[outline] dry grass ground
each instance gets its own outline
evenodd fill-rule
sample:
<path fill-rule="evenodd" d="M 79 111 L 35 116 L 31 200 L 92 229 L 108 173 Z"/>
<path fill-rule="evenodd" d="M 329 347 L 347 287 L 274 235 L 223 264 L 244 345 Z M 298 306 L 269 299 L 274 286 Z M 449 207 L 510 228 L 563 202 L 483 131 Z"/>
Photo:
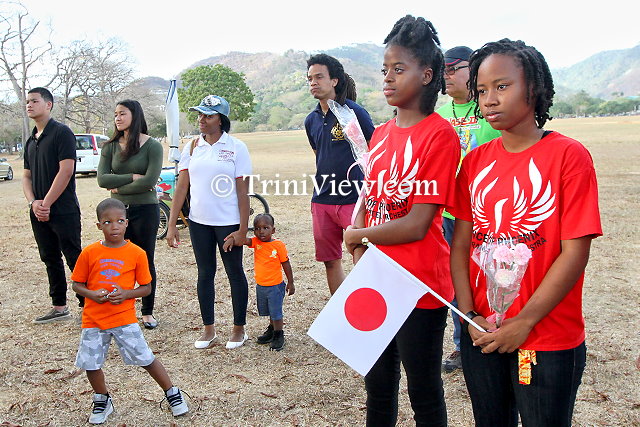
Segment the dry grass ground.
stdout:
<path fill-rule="evenodd" d="M 363 425 L 365 398 L 362 378 L 305 335 L 308 327 L 329 298 L 322 265 L 315 262 L 311 230 L 309 197 L 269 195 L 268 199 L 277 222 L 277 234 L 289 247 L 298 292 L 285 302 L 287 348 L 279 353 L 269 352 L 253 340 L 267 323 L 258 317 L 251 288 L 247 330 L 251 338 L 243 348 L 228 352 L 223 345 L 232 323 L 229 287 L 224 272 L 219 269 L 216 300 L 218 330 L 223 340 L 211 349 L 197 352 L 192 343 L 199 335 L 201 324 L 195 290 L 196 269 L 187 232 L 182 232 L 183 246 L 171 251 L 164 242 L 157 242 L 158 287 L 156 315 L 161 323 L 158 329 L 144 333 L 150 345 L 168 369 L 174 382 L 188 391 L 192 398 L 192 412 L 176 421 L 157 405 L 162 392 L 142 369 L 124 366 L 113 348 L 104 370 L 117 409 L 107 425 L 151 426 L 276 425 Z M 588 360 L 574 415 L 575 426 L 619 426 L 640 425 L 640 374 L 633 366 L 640 349 L 638 332 L 639 272 L 638 244 L 634 237 L 640 227 L 637 210 L 640 196 L 640 116 L 591 119 L 554 120 L 547 126 L 580 140 L 589 148 L 595 161 L 600 187 L 600 204 L 605 236 L 594 241 L 584 292 L 584 303 L 588 337 Z M 83 426 L 90 410 L 91 390 L 84 374 L 73 366 L 80 330 L 75 320 L 35 326 L 31 320 L 49 308 L 45 271 L 32 236 L 19 178 L 22 170 L 19 160 L 12 160 L 17 180 L 0 183 L 0 350 L 0 421 L 5 425 L 40 426 Z M 298 179 L 314 170 L 313 158 L 302 132 L 237 135 L 249 145 L 255 171 L 265 179 L 281 178 Z M 450 426 L 472 426 L 472 413 L 462 375 L 460 371 L 443 375 Z M 97 187 L 95 177 L 78 177 L 77 182 L 82 215 L 84 245 L 101 237 L 94 224 L 94 206 L 108 194 Z M 401 386 L 399 425 L 413 425 L 404 380 Z M 446 333 L 445 355 L 452 351 L 450 324 Z M 252 276 L 251 253 L 245 254 L 248 277 Z M 78 308 L 72 307 L 74 318 L 80 315 Z"/>

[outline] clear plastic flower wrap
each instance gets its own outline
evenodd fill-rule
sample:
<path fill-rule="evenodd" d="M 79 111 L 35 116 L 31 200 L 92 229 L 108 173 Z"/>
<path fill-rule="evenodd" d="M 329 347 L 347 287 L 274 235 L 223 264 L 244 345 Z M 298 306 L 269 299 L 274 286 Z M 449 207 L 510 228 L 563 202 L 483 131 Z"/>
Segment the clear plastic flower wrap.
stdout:
<path fill-rule="evenodd" d="M 519 294 L 520 285 L 532 254 L 531 250 L 524 244 L 498 243 L 492 242 L 475 248 L 471 258 L 480 266 L 486 277 L 487 298 L 490 308 L 495 312 L 495 324 L 499 328 L 506 313 Z"/>
<path fill-rule="evenodd" d="M 355 113 L 352 109 L 345 105 L 341 105 L 333 100 L 329 100 L 328 103 L 330 109 L 336 117 L 349 144 L 355 161 L 348 169 L 346 179 L 348 180 L 351 169 L 356 165 L 359 166 L 366 178 L 366 168 L 369 154 L 368 145 L 360 126 L 359 122 Z M 360 191 L 357 203 L 352 215 L 351 224 L 354 224 L 358 212 L 358 208 L 361 204 L 364 196 L 364 191 Z"/>

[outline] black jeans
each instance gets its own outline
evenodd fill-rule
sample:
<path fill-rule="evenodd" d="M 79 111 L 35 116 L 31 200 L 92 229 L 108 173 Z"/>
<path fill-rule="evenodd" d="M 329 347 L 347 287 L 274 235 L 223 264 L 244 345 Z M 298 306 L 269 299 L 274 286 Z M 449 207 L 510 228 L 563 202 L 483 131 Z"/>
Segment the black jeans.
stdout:
<path fill-rule="evenodd" d="M 523 385 L 518 383 L 518 352 L 501 354 L 497 352 L 482 354 L 479 347 L 474 347 L 468 332 L 468 325 L 464 324 L 461 338 L 461 351 L 463 372 L 471 400 L 476 426 L 507 427 L 517 427 L 519 414 L 523 427 L 570 426 L 577 392 L 586 363 L 586 347 L 584 342 L 574 349 L 557 351 L 536 351 L 537 365 L 532 365 L 532 376 L 530 385 Z"/>
<path fill-rule="evenodd" d="M 80 213 L 72 214 L 51 216 L 48 222 L 39 222 L 31 210 L 30 212 L 31 225 L 38 248 L 40 257 L 46 268 L 49 284 L 49 294 L 52 300 L 52 306 L 63 306 L 67 304 L 66 294 L 67 290 L 67 284 L 62 254 L 64 256 L 70 270 L 73 271 L 78 257 L 82 249 L 81 244 L 81 232 Z M 76 294 L 80 306 L 84 306 L 84 298 Z"/>
<path fill-rule="evenodd" d="M 400 375 L 400 361 L 404 367 L 407 376 L 408 392 L 417 426 L 447 426 L 447 418 L 441 370 L 443 337 L 447 318 L 447 307 L 436 309 L 414 309 L 391 342 L 365 377 L 365 385 L 367 393 L 367 426 L 395 426 L 398 413 L 398 394 Z"/>
<path fill-rule="evenodd" d="M 156 272 L 154 258 L 157 231 L 160 219 L 158 204 L 145 204 L 141 205 L 127 205 L 127 217 L 129 221 L 124 237 L 143 249 L 146 253 L 148 261 L 150 273 L 152 278 L 151 284 L 151 293 L 147 296 L 142 298 L 142 306 L 141 311 L 142 315 L 153 315 L 156 287 Z"/>
<path fill-rule="evenodd" d="M 234 321 L 234 325 L 241 326 L 246 325 L 246 315 L 248 300 L 248 285 L 243 266 L 243 248 L 239 246 L 233 246 L 231 251 L 225 253 L 222 248 L 225 236 L 239 229 L 239 224 L 226 226 L 212 226 L 200 224 L 189 220 L 189 231 L 198 271 L 197 291 L 201 314 L 204 325 L 213 325 L 215 320 L 214 306 L 215 300 L 215 289 L 214 285 L 216 270 L 216 246 L 218 247 L 224 267 L 230 283 Z"/>

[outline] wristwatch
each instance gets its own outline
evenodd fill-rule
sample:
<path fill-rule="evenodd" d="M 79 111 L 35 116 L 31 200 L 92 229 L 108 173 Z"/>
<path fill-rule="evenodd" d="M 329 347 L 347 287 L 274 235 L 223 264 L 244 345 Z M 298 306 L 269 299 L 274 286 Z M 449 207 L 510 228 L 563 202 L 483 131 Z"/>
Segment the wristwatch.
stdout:
<path fill-rule="evenodd" d="M 32 208 L 32 204 L 34 203 L 35 199 L 31 201 L 28 203 L 28 204 L 30 211 Z"/>
<path fill-rule="evenodd" d="M 472 310 L 465 314 L 468 318 L 472 320 L 476 317 L 480 315 L 479 314 Z"/>

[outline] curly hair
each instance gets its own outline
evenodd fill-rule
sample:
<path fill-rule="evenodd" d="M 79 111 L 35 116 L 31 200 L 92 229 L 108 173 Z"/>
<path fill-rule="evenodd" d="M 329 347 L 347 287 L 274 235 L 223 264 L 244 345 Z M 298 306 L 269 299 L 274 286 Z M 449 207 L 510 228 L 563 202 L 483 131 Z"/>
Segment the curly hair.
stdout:
<path fill-rule="evenodd" d="M 338 82 L 335 88 L 336 97 L 335 101 L 341 104 L 345 103 L 346 99 L 349 99 L 355 102 L 357 97 L 355 82 L 351 76 L 345 72 L 341 63 L 335 58 L 326 54 L 317 54 L 310 57 L 307 61 L 307 69 L 313 65 L 325 65 L 328 70 L 330 79 L 338 79 Z"/>
<path fill-rule="evenodd" d="M 535 103 L 535 118 L 538 128 L 542 128 L 547 121 L 552 119 L 548 112 L 553 104 L 553 98 L 555 93 L 553 79 L 548 65 L 543 55 L 536 49 L 520 40 L 514 41 L 506 38 L 499 41 L 487 43 L 471 55 L 469 62 L 470 77 L 468 83 L 472 98 L 477 104 L 479 96 L 477 86 L 478 70 L 483 61 L 492 54 L 508 55 L 514 58 L 524 71 L 525 81 L 530 90 L 527 94 L 527 104 Z M 476 116 L 482 117 L 478 106 L 476 106 Z"/>
<path fill-rule="evenodd" d="M 433 24 L 421 17 L 416 18 L 411 15 L 407 15 L 396 22 L 393 28 L 384 41 L 386 47 L 393 45 L 400 46 L 408 49 L 417 60 L 421 66 L 426 66 L 431 68 L 433 72 L 433 76 L 431 82 L 425 86 L 420 101 L 420 109 L 423 114 L 431 114 L 434 110 L 439 93 L 445 93 L 446 88 L 443 74 L 444 68 L 444 57 L 440 46 L 440 42 Z"/>

